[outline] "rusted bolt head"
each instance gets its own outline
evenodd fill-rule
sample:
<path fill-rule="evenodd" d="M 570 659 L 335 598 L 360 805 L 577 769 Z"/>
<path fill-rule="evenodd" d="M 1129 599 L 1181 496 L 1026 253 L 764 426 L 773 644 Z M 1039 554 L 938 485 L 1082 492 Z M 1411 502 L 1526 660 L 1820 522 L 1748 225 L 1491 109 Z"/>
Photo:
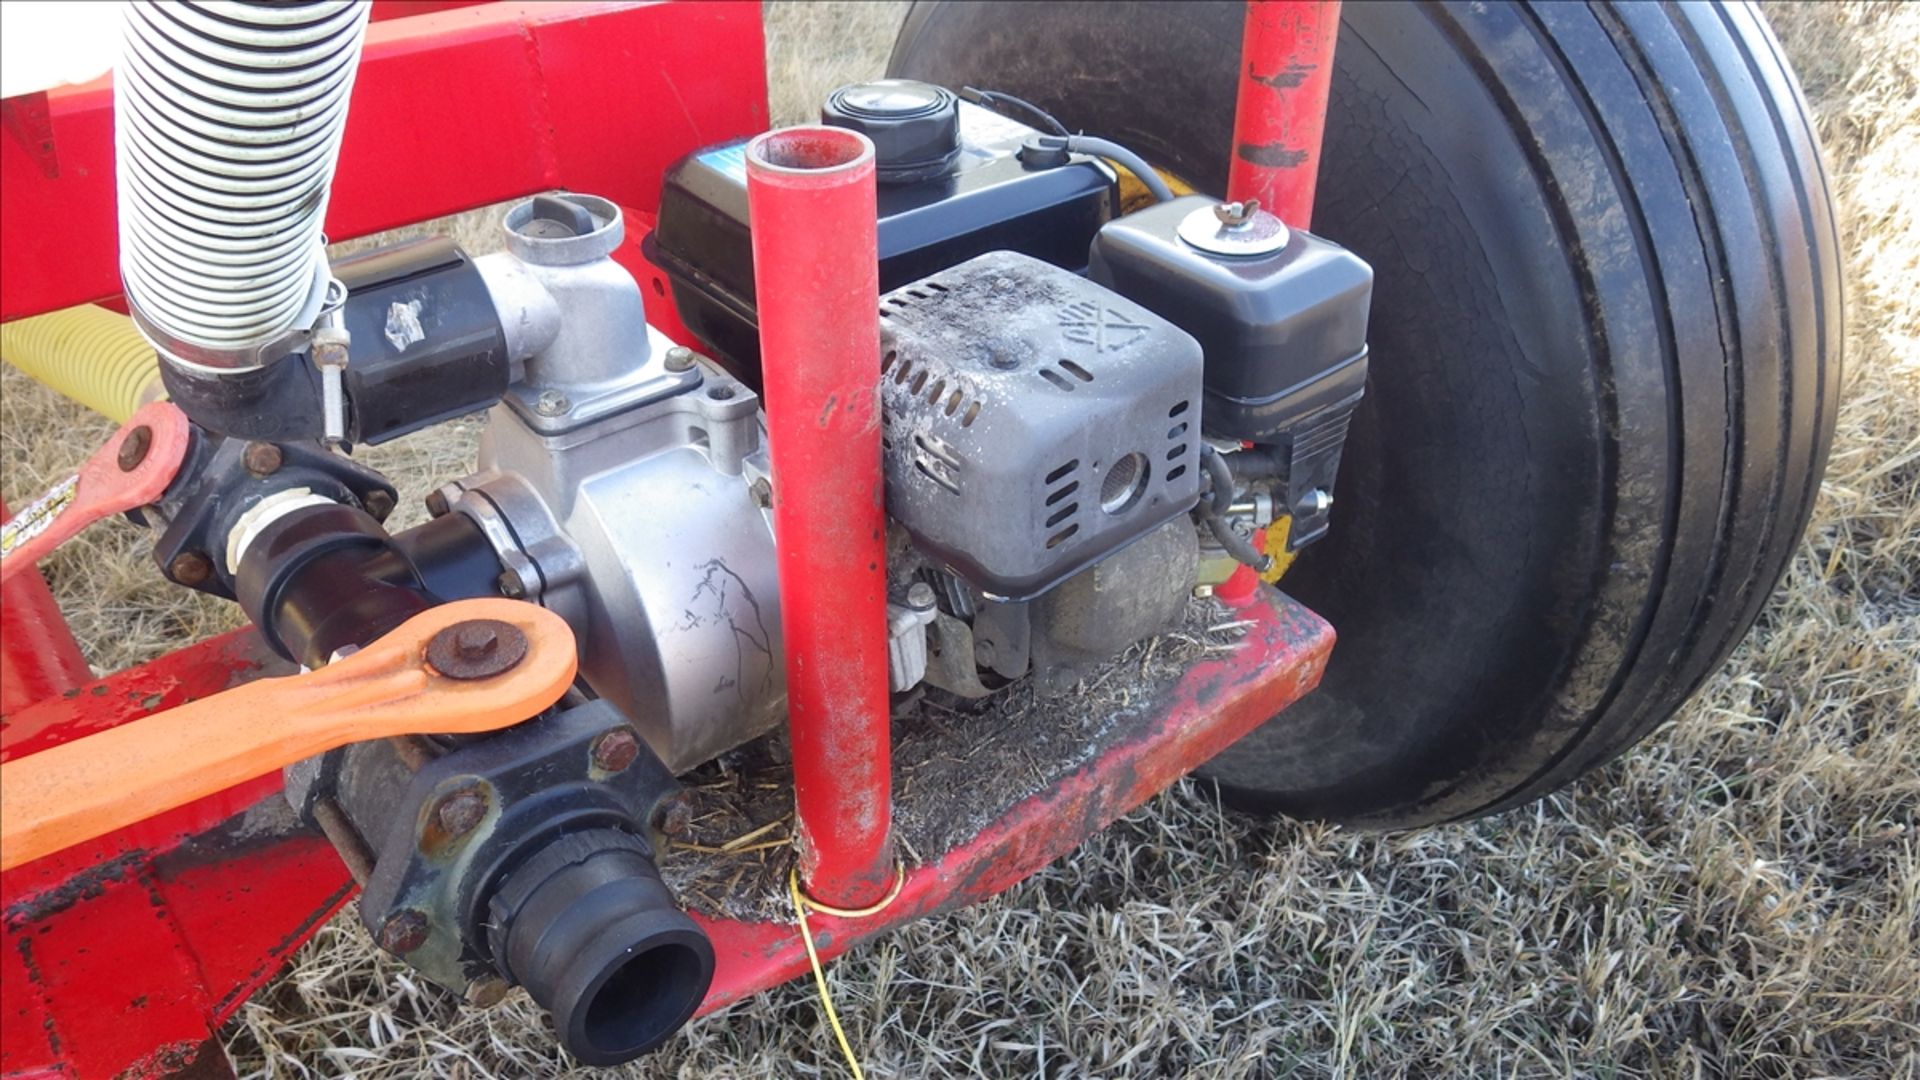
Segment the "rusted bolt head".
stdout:
<path fill-rule="evenodd" d="M 603 733 L 593 744 L 592 761 L 595 768 L 611 773 L 621 772 L 630 766 L 636 759 L 639 753 L 639 740 L 632 728 L 623 725 Z"/>
<path fill-rule="evenodd" d="M 664 364 L 667 371 L 676 373 L 688 371 L 693 368 L 695 363 L 695 355 L 690 348 L 683 346 L 675 346 L 668 349 L 664 358 Z"/>
<path fill-rule="evenodd" d="M 429 643 L 425 657 L 433 667 L 447 677 L 464 680 L 490 678 L 511 669 L 525 657 L 529 646 L 525 635 L 512 624 L 498 620 L 481 619 L 464 621 L 439 631 Z"/>
<path fill-rule="evenodd" d="M 459 837 L 473 830 L 484 818 L 488 808 L 488 798 L 484 789 L 474 786 L 459 789 L 443 797 L 434 809 L 435 817 L 441 829 L 450 837 Z"/>
<path fill-rule="evenodd" d="M 403 956 L 417 949 L 425 943 L 430 933 L 430 922 L 424 913 L 416 910 L 404 910 L 391 915 L 383 924 L 379 937 L 379 945 L 388 951 Z"/>
<path fill-rule="evenodd" d="M 152 441 L 152 429 L 146 425 L 141 425 L 131 430 L 121 443 L 117 453 L 117 465 L 124 472 L 130 472 L 137 468 L 145 459 L 150 449 Z"/>
<path fill-rule="evenodd" d="M 425 497 L 425 505 L 430 517 L 438 519 L 450 512 L 450 506 L 444 493 L 439 490 L 434 490 Z"/>
<path fill-rule="evenodd" d="M 483 624 L 477 623 L 458 627 L 454 633 L 454 647 L 463 659 L 479 660 L 491 655 L 499 647 L 499 635 L 493 628 Z"/>
<path fill-rule="evenodd" d="M 276 473 L 284 463 L 283 451 L 275 444 L 257 441 L 248 444 L 243 454 L 243 464 L 248 471 L 257 477 L 265 477 Z"/>
<path fill-rule="evenodd" d="M 510 990 L 509 984 L 502 978 L 495 976 L 489 976 L 472 981 L 467 987 L 464 996 L 469 1005 L 479 1008 L 489 1008 L 503 1000 Z"/>
<path fill-rule="evenodd" d="M 692 800 L 689 794 L 683 790 L 665 798 L 655 807 L 654 826 L 667 837 L 679 837 L 687 835 L 691 830 L 694 816 Z"/>
<path fill-rule="evenodd" d="M 364 505 L 367 512 L 378 521 L 384 522 L 391 514 L 395 507 L 395 497 L 387 491 L 382 489 L 377 489 L 368 493 L 364 500 Z"/>
<path fill-rule="evenodd" d="M 195 551 L 185 551 L 174 557 L 168 564 L 168 573 L 171 578 L 182 585 L 195 586 L 203 584 L 211 577 L 213 568 L 211 561 L 205 554 Z"/>
<path fill-rule="evenodd" d="M 517 572 L 511 569 L 507 569 L 502 571 L 497 580 L 497 585 L 502 596 L 511 599 L 521 599 L 527 594 L 524 582 Z"/>

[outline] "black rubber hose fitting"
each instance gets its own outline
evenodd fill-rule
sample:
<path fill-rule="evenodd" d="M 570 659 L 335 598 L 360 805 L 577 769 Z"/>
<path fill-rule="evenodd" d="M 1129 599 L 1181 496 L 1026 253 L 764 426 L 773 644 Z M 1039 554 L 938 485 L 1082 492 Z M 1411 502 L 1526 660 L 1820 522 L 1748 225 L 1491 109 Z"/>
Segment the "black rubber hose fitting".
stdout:
<path fill-rule="evenodd" d="M 658 1047 L 690 1019 L 711 986 L 715 958 L 708 936 L 677 905 L 642 838 L 615 829 L 605 828 L 560 835 L 508 874 L 488 903 L 488 938 L 495 965 L 508 981 L 525 985 L 536 1002 L 548 1010 L 562 1045 L 585 1065 L 620 1065 Z"/>

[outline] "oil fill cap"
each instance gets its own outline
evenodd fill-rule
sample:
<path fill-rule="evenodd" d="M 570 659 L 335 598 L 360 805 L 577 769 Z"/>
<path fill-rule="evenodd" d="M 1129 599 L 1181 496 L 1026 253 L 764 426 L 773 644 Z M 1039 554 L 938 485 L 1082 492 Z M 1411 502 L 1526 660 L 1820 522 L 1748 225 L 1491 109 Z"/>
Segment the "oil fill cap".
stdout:
<path fill-rule="evenodd" d="M 910 183 L 946 173 L 951 169 L 960 149 L 957 97 L 944 88 L 912 80 L 886 79 L 840 87 L 830 94 L 821 111 L 822 123 L 862 132 L 875 144 L 877 181 L 885 184 Z"/>

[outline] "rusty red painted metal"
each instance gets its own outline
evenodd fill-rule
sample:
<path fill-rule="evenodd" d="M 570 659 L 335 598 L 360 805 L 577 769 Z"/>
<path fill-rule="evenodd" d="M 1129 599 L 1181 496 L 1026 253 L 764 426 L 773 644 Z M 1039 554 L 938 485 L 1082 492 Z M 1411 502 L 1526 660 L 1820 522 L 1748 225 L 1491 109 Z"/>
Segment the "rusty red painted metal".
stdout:
<path fill-rule="evenodd" d="M 747 182 L 769 438 L 801 874 L 808 894 L 832 906 L 861 907 L 878 899 L 893 881 L 883 493 L 880 438 L 877 220 L 874 148 L 864 136 L 841 128 L 803 126 L 760 135 L 746 148 Z"/>
<path fill-rule="evenodd" d="M 554 187 L 591 191 L 619 202 L 634 225 L 620 259 L 642 283 L 651 321 L 670 330 L 679 325 L 659 272 L 639 259 L 638 242 L 653 220 L 665 167 L 697 147 L 757 133 L 766 127 L 764 44 L 757 2 L 717 3 L 387 4 L 370 34 L 327 221 L 329 235 L 341 239 Z M 0 950 L 0 1076 L 130 1077 L 222 1074 L 226 1061 L 211 1033 L 349 894 L 349 878 L 328 843 L 291 825 L 274 779 L 247 784 L 0 875 L 6 939 Z M 118 294 L 113 197 L 111 91 L 106 80 L 9 101 L 0 143 L 0 319 L 24 316 Z M 9 688 L 0 724 L 0 760 L 34 752 L 210 694 L 280 667 L 250 632 L 225 635 L 96 683 L 64 629 L 44 583 L 24 573 L 5 587 L 0 669 Z"/>
<path fill-rule="evenodd" d="M 663 168 L 697 146 L 755 133 L 766 125 L 759 4 L 441 4 L 386 4 L 389 20 L 372 27 L 327 226 L 340 239 L 553 187 L 592 191 L 620 203 L 632 223 L 632 249 L 615 256 L 636 273 L 656 325 L 678 326 L 663 279 L 638 257 L 637 242 L 654 215 Z M 347 874 L 327 843 L 293 825 L 273 778 L 241 786 L 0 875 L 5 941 L 0 951 L 0 1077 L 218 1074 L 226 1065 L 211 1032 L 351 893 Z M 829 956 L 904 920 L 981 899 L 1028 876 L 1291 702 L 1316 682 L 1333 637 L 1323 621 L 1262 587 L 1242 601 L 1255 626 L 1238 652 L 1189 672 L 1155 721 L 910 876 L 885 913 L 861 921 L 816 914 L 813 925 Z M 113 236 L 110 93 L 105 82 L 51 92 L 0 143 L 0 318 L 18 317 L 118 293 Z M 0 717 L 0 760 L 34 752 L 283 669 L 250 632 L 234 632 Z M 707 1011 L 804 972 L 806 958 L 791 924 L 708 921 L 721 961 Z M 858 782 L 832 778 L 846 792 L 884 790 L 885 716 Z M 827 813 L 835 835 L 848 816 Z M 815 260 L 813 248 L 781 265 Z"/>
<path fill-rule="evenodd" d="M 1227 196 L 1235 200 L 1255 199 L 1289 225 L 1304 228 L 1310 224 L 1339 20 L 1340 0 L 1249 0 L 1244 31 Z"/>
<path fill-rule="evenodd" d="M 19 574 L 0 583 L 0 717 L 11 715 L 21 709 L 90 681 L 93 674 L 45 580 L 36 572 Z M 0 502 L 0 521 L 9 520 L 12 513 Z"/>
<path fill-rule="evenodd" d="M 1270 588 L 1261 587 L 1235 613 L 1252 624 L 1237 650 L 1221 659 L 1203 662 L 1187 672 L 1158 706 L 1157 718 L 1137 736 L 1110 748 L 1049 788 L 1022 801 L 971 839 L 908 874 L 897 898 L 881 913 L 857 921 L 814 913 L 809 920 L 822 958 L 842 953 L 856 944 L 902 922 L 982 900 L 1023 880 L 1166 787 L 1317 686 L 1334 639 L 1332 628 L 1311 611 Z M 713 987 L 701 1010 L 703 1014 L 806 973 L 809 962 L 795 924 L 702 919 L 715 945 L 717 964 Z"/>
<path fill-rule="evenodd" d="M 657 209 L 663 170 L 693 148 L 758 133 L 766 128 L 764 42 L 757 3 L 747 0 L 708 3 L 487 3 L 391 19 L 370 26 L 329 205 L 327 235 L 346 239 L 555 187 L 586 191 L 648 213 Z M 48 92 L 43 126 L 52 140 L 0 136 L 0 321 L 118 295 L 110 83 L 104 80 Z"/>
<path fill-rule="evenodd" d="M 212 1033 L 349 894 L 348 877 L 330 844 L 299 827 L 280 794 L 277 776 L 242 785 L 85 844 L 15 868 L 0 876 L 4 937 L 0 953 L 0 1076 L 219 1075 L 226 1062 Z M 289 668 L 248 630 L 218 637 L 8 715 L 0 728 L 0 760 L 10 760 Z"/>

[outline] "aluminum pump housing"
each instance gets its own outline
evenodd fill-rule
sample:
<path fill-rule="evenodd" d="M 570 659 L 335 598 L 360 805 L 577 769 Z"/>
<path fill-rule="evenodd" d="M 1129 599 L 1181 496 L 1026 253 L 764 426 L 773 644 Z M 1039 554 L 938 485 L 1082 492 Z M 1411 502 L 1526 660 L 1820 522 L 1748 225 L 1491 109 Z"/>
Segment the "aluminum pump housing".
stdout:
<path fill-rule="evenodd" d="M 470 517 L 491 540 L 504 566 L 503 590 L 539 603 L 566 617 L 581 642 L 581 673 L 594 692 L 621 709 L 671 770 L 682 772 L 772 728 L 785 714 L 777 572 L 765 477 L 759 399 L 748 387 L 700 360 L 646 324 L 641 293 L 632 276 L 611 258 L 625 232 L 618 207 L 590 195 L 539 196 L 512 209 L 504 222 L 508 250 L 477 259 L 505 328 L 516 374 L 509 394 L 489 414 L 475 475 L 441 489 L 450 509 Z"/>

